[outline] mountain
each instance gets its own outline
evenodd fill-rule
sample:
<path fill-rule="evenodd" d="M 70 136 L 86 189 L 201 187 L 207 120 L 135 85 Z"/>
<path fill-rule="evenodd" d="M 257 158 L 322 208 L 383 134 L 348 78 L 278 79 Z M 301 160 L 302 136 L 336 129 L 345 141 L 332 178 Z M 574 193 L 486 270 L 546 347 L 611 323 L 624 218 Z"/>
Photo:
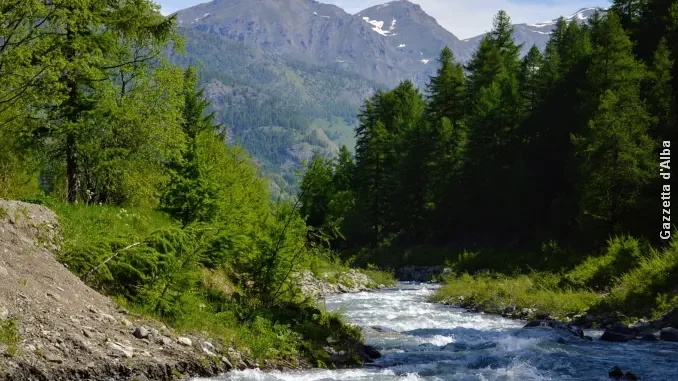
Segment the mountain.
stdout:
<path fill-rule="evenodd" d="M 213 34 L 232 41 L 238 41 L 250 47 L 257 47 L 269 53 L 279 55 L 290 60 L 332 66 L 358 73 L 369 79 L 394 86 L 403 79 L 414 79 L 422 83 L 427 78 L 421 73 L 426 70 L 423 51 L 415 54 L 391 41 L 395 36 L 387 31 L 402 27 L 390 19 L 385 31 L 359 17 L 347 13 L 340 8 L 312 0 L 216 0 L 177 12 L 179 23 L 184 29 L 194 29 L 204 33 Z M 428 35 L 437 36 L 433 43 L 421 44 L 426 51 L 425 56 L 429 59 L 447 43 L 461 43 L 451 33 L 447 32 L 423 12 L 420 7 L 404 0 L 390 3 L 392 9 L 399 8 L 398 13 L 405 17 L 411 17 L 415 22 L 403 17 L 404 32 L 395 34 L 406 38 L 407 29 L 414 35 L 423 31 L 438 29 Z"/>
<path fill-rule="evenodd" d="M 523 23 L 514 25 L 514 39 L 518 44 L 523 44 L 522 53 L 526 54 L 533 45 L 538 47 L 541 51 L 544 49 L 554 29 L 558 19 L 554 19 L 548 21 L 532 24 Z M 597 12 L 604 12 L 606 9 L 598 8 L 583 8 L 564 19 L 568 22 L 573 21 L 583 24 L 592 16 Z M 480 43 L 485 34 L 464 40 L 464 42 L 468 44 L 466 48 L 470 49 L 474 51 Z"/>
<path fill-rule="evenodd" d="M 408 78 L 423 89 L 437 67 L 436 59 L 443 46 L 450 46 L 459 61 L 467 62 L 484 35 L 462 41 L 444 28 L 418 5 L 406 0 L 397 0 L 371 7 L 353 15 L 336 6 L 312 0 L 214 0 L 177 12 L 181 32 L 186 39 L 187 56 L 172 56 L 173 60 L 183 65 L 201 65 L 206 91 L 218 119 L 227 129 L 229 140 L 241 143 L 258 161 L 262 170 L 272 181 L 275 193 L 294 193 L 297 184 L 296 169 L 315 153 L 328 156 L 334 154 L 343 143 L 352 149 L 355 143 L 354 132 L 357 112 L 364 99 L 380 89 L 391 87 Z M 534 44 L 544 47 L 555 24 L 553 20 L 544 23 L 515 25 L 515 38 L 520 43 L 525 43 L 525 51 Z M 583 22 L 596 10 L 588 7 L 567 18 Z"/>

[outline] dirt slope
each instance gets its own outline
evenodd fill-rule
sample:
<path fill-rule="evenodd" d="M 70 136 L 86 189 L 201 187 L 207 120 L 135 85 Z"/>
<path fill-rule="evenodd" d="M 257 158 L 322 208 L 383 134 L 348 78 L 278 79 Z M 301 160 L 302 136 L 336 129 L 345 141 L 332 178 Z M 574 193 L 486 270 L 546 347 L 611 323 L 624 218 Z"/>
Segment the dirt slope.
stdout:
<path fill-rule="evenodd" d="M 158 323 L 137 320 L 122 310 L 117 310 L 112 301 L 88 287 L 55 259 L 59 235 L 57 216 L 45 207 L 18 202 L 0 200 L 0 380 L 145 380 L 169 380 L 181 375 L 212 376 L 228 369 L 231 361 L 240 367 L 256 365 L 244 359 L 239 361 L 237 353 L 195 337 L 178 337 L 175 333 Z"/>

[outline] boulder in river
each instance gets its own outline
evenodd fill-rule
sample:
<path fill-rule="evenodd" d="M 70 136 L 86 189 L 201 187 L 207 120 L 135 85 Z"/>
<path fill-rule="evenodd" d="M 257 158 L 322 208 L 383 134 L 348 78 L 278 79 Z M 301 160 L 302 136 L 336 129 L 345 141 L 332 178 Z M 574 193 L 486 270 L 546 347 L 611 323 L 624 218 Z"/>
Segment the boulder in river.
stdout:
<path fill-rule="evenodd" d="M 567 332 L 575 336 L 580 338 L 584 338 L 584 334 L 582 330 L 577 327 L 569 325 L 565 323 L 553 320 L 536 320 L 527 323 L 523 328 L 535 328 L 542 327 L 551 328 Z"/>
<path fill-rule="evenodd" d="M 608 329 L 607 328 L 600 338 L 601 341 L 614 342 L 620 343 L 623 342 L 627 342 L 633 340 L 635 336 Z"/>
<path fill-rule="evenodd" d="M 663 315 L 660 321 L 663 326 L 668 327 L 678 328 L 678 308 L 673 308 L 675 309 L 670 310 Z"/>
<path fill-rule="evenodd" d="M 660 338 L 662 341 L 677 342 L 678 342 L 678 329 L 669 327 L 661 330 L 660 334 Z"/>
<path fill-rule="evenodd" d="M 363 352 L 366 356 L 368 358 L 372 360 L 382 357 L 381 353 L 373 347 L 368 345 L 364 345 L 363 348 Z"/>
<path fill-rule="evenodd" d="M 381 333 L 398 333 L 398 332 L 390 328 L 383 326 L 371 326 L 370 328 L 375 331 Z"/>
<path fill-rule="evenodd" d="M 624 375 L 624 373 L 619 366 L 615 366 L 608 372 L 609 377 L 614 379 L 621 380 Z"/>

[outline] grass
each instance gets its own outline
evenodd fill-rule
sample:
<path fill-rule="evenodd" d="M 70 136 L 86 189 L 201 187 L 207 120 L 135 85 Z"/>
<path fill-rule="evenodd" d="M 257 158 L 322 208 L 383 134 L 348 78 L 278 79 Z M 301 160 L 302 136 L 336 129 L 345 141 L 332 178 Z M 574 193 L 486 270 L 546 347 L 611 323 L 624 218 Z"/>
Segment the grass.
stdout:
<path fill-rule="evenodd" d="M 551 274 L 537 273 L 529 275 L 521 275 L 513 277 L 499 274 L 482 273 L 477 275 L 464 274 L 447 278 L 443 287 L 437 291 L 433 298 L 434 301 L 458 301 L 462 297 L 465 305 L 478 305 L 484 312 L 495 313 L 502 313 L 507 306 L 513 306 L 518 309 L 533 308 L 556 317 L 564 317 L 569 314 L 585 312 L 598 301 L 599 295 L 589 291 L 566 289 L 562 289 L 557 286 L 557 277 Z"/>
<path fill-rule="evenodd" d="M 370 278 L 375 286 L 383 285 L 389 287 L 397 285 L 397 279 L 396 279 L 393 271 L 384 271 L 373 265 L 368 265 L 366 269 L 360 270 L 364 273 Z"/>
<path fill-rule="evenodd" d="M 641 241 L 630 237 L 617 237 L 609 240 L 607 248 L 601 254 L 588 256 L 575 266 L 562 266 L 560 271 L 549 272 L 526 269 L 521 272 L 510 266 L 516 259 L 503 260 L 499 255 L 490 260 L 486 254 L 467 252 L 460 254 L 455 262 L 448 264 L 457 271 L 454 275 L 446 277 L 444 286 L 431 298 L 435 301 L 449 301 L 456 303 L 462 299 L 465 306 L 474 305 L 486 312 L 501 313 L 507 305 L 519 308 L 534 308 L 541 312 L 560 318 L 586 312 L 599 313 L 619 312 L 632 321 L 657 318 L 670 309 L 678 306 L 678 243 L 675 238 L 665 249 L 653 249 Z M 480 257 L 485 259 L 491 269 L 483 269 L 476 266 Z M 508 267 L 495 272 L 498 264 Z"/>
<path fill-rule="evenodd" d="M 19 329 L 17 320 L 13 318 L 0 321 L 0 343 L 7 346 L 6 352 L 9 357 L 13 357 L 19 354 L 19 345 L 22 339 L 19 334 Z"/>
<path fill-rule="evenodd" d="M 343 322 L 340 316 L 323 312 L 312 304 L 291 301 L 267 308 L 250 300 L 242 291 L 243 274 L 238 274 L 227 265 L 211 269 L 198 266 L 193 277 L 180 278 L 182 282 L 194 282 L 190 292 L 176 293 L 169 298 L 168 309 L 159 312 L 155 303 L 149 303 L 144 294 L 129 296 L 110 286 L 120 279 L 126 279 L 127 263 L 140 267 L 146 250 L 136 248 L 122 253 L 106 265 L 109 269 L 94 273 L 87 282 L 104 293 L 110 291 L 116 302 L 134 314 L 157 320 L 181 332 L 196 332 L 227 347 L 232 347 L 252 359 L 282 361 L 292 364 L 302 357 L 315 364 L 328 364 L 329 357 L 323 347 L 328 347 L 328 337 L 341 338 L 333 347 L 338 351 L 352 352 L 361 340 L 360 332 Z M 45 204 L 57 213 L 64 236 L 58 258 L 78 275 L 84 274 L 110 256 L 133 243 L 143 241 L 159 230 L 175 227 L 175 223 L 164 213 L 152 210 L 103 206 L 73 205 L 46 200 Z M 309 266 L 314 273 L 345 272 L 350 269 L 333 256 L 314 256 Z M 375 269 L 369 272 L 381 281 L 387 277 Z"/>

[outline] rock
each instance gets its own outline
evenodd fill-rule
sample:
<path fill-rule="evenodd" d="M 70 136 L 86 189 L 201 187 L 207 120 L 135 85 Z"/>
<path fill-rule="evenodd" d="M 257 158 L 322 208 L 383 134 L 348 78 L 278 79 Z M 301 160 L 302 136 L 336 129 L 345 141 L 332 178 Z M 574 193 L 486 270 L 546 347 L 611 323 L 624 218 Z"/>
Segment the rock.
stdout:
<path fill-rule="evenodd" d="M 1 266 L 0 267 L 0 276 L 5 276 L 5 277 L 9 275 L 9 273 L 7 269 L 5 267 Z"/>
<path fill-rule="evenodd" d="M 90 339 L 94 338 L 94 334 L 89 330 L 87 329 L 83 329 L 82 332 L 85 337 Z"/>
<path fill-rule="evenodd" d="M 382 333 L 396 333 L 398 332 L 390 328 L 382 326 L 371 326 L 370 328 L 377 332 Z"/>
<path fill-rule="evenodd" d="M 172 344 L 172 340 L 170 338 L 166 337 L 162 337 L 161 339 L 163 347 L 164 346 L 170 346 Z"/>
<path fill-rule="evenodd" d="M 100 316 L 102 319 L 107 321 L 113 324 L 116 324 L 117 322 L 117 320 L 112 316 L 108 314 L 102 313 L 101 312 Z"/>
<path fill-rule="evenodd" d="M 625 375 L 619 366 L 616 366 L 610 370 L 608 374 L 609 376 L 610 377 L 616 379 L 620 379 Z"/>
<path fill-rule="evenodd" d="M 112 350 L 113 356 L 122 356 L 128 358 L 132 358 L 134 355 L 134 348 L 117 342 L 109 341 L 107 343 L 107 347 Z"/>
<path fill-rule="evenodd" d="M 634 336 L 618 332 L 608 329 L 606 329 L 602 336 L 600 338 L 601 341 L 614 342 L 626 342 L 630 341 L 634 339 Z"/>
<path fill-rule="evenodd" d="M 553 320 L 536 320 L 527 323 L 523 328 L 536 328 L 543 327 L 557 329 L 572 334 L 572 335 L 580 338 L 584 338 L 584 334 L 582 330 L 576 327 L 560 322 Z"/>
<path fill-rule="evenodd" d="M 256 363 L 249 359 L 244 359 L 244 361 L 248 368 L 254 369 L 259 367 L 259 364 Z"/>
<path fill-rule="evenodd" d="M 364 345 L 363 347 L 363 351 L 366 356 L 371 359 L 377 359 L 381 357 L 382 357 L 381 353 L 373 347 L 368 345 Z"/>
<path fill-rule="evenodd" d="M 138 339 L 145 339 L 149 337 L 150 332 L 144 327 L 138 327 L 134 330 L 133 335 Z"/>
<path fill-rule="evenodd" d="M 58 302 L 61 302 L 61 297 L 59 295 L 49 292 L 46 293 L 47 296 L 52 298 Z"/>
<path fill-rule="evenodd" d="M 180 337 L 177 339 L 177 343 L 184 346 L 191 347 L 192 345 L 192 340 L 188 338 L 184 337 Z"/>
<path fill-rule="evenodd" d="M 634 381 L 639 380 L 638 376 L 631 372 L 627 372 L 624 377 L 625 381 L 626 380 Z"/>
<path fill-rule="evenodd" d="M 230 360 L 226 357 L 222 357 L 221 360 L 221 361 L 225 366 L 227 370 L 229 370 L 233 369 L 233 366 Z"/>
<path fill-rule="evenodd" d="M 212 344 L 208 342 L 204 342 L 202 348 L 205 353 L 210 356 L 217 356 L 216 351 L 216 350 Z"/>
<path fill-rule="evenodd" d="M 593 338 L 590 336 L 585 336 L 582 338 L 589 341 L 593 341 Z"/>
<path fill-rule="evenodd" d="M 238 369 L 242 371 L 246 370 L 247 369 L 247 365 L 244 362 L 240 361 L 238 365 Z"/>
<path fill-rule="evenodd" d="M 0 305 L 0 321 L 2 321 L 8 319 L 9 315 L 9 310 L 5 307 Z"/>
<path fill-rule="evenodd" d="M 516 311 L 517 307 L 515 306 L 506 306 L 508 307 L 504 308 L 504 314 L 508 315 L 514 313 Z"/>
<path fill-rule="evenodd" d="M 664 314 L 660 320 L 661 324 L 666 327 L 678 328 L 678 308 L 673 308 L 675 309 L 670 310 Z"/>
<path fill-rule="evenodd" d="M 63 359 L 60 357 L 55 355 L 48 352 L 47 352 L 42 356 L 44 357 L 46 361 L 59 364 L 63 363 Z"/>
<path fill-rule="evenodd" d="M 656 334 L 650 333 L 646 333 L 648 334 L 644 334 L 641 338 L 642 341 L 647 341 L 654 342 L 659 341 L 659 339 Z"/>
<path fill-rule="evenodd" d="M 669 327 L 662 329 L 660 333 L 660 340 L 664 341 L 673 342 L 678 342 L 678 329 Z"/>

